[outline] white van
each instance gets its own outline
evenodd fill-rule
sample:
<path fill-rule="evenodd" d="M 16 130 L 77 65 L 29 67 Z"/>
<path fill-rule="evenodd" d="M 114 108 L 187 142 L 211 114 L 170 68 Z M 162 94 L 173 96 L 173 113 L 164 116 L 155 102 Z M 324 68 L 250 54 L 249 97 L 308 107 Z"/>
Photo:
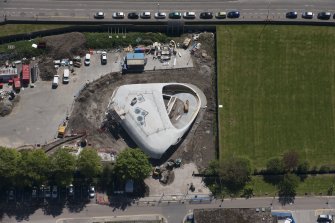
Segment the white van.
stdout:
<path fill-rule="evenodd" d="M 57 88 L 59 83 L 59 75 L 54 75 L 52 83 L 52 88 Z"/>
<path fill-rule="evenodd" d="M 63 82 L 64 84 L 68 84 L 69 83 L 69 79 L 70 73 L 68 68 L 66 68 L 64 69 L 63 78 Z"/>
<path fill-rule="evenodd" d="M 90 64 L 90 60 L 91 56 L 88 52 L 85 56 L 84 64 L 87 66 L 91 65 Z"/>

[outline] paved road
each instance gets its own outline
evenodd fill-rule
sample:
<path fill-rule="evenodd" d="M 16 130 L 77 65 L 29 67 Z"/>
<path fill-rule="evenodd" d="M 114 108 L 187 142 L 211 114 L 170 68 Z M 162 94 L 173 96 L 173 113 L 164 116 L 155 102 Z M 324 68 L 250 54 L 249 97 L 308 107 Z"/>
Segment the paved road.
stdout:
<path fill-rule="evenodd" d="M 181 219 L 191 210 L 198 208 L 220 208 L 220 204 L 222 208 L 250 208 L 269 207 L 272 205 L 272 210 L 288 211 L 292 211 L 297 217 L 302 218 L 305 216 L 316 216 L 321 213 L 334 213 L 335 205 L 335 197 L 327 198 L 329 197 L 312 197 L 310 198 L 296 198 L 295 204 L 283 206 L 278 203 L 277 199 L 269 198 L 254 198 L 246 200 L 244 199 L 237 199 L 231 200 L 227 199 L 222 202 L 220 200 L 214 201 L 210 204 L 197 204 L 163 203 L 159 204 L 155 203 L 151 204 L 143 203 L 128 207 L 124 210 L 114 209 L 111 207 L 92 204 L 88 205 L 78 212 L 71 212 L 66 208 L 53 215 L 51 214 L 45 215 L 45 209 L 38 209 L 26 219 L 20 222 L 46 222 L 44 223 L 55 222 L 55 220 L 62 218 L 83 218 L 99 216 L 139 215 L 142 214 L 159 214 L 164 216 L 171 222 L 176 223 L 181 222 Z M 9 217 L 5 214 L 1 221 L 2 222 L 17 222 L 15 216 Z M 297 223 L 301 223 L 298 220 Z"/>
<path fill-rule="evenodd" d="M 237 20 L 262 20 L 266 19 L 275 20 L 285 20 L 285 13 L 291 10 L 295 10 L 300 13 L 304 11 L 312 11 L 315 13 L 326 10 L 335 13 L 335 1 L 333 0 L 240 0 L 234 0 L 230 1 L 226 0 L 159 0 L 116 0 L 106 1 L 100 0 L 96 1 L 80 0 L 73 0 L 71 1 L 61 0 L 0 0 L 0 14 L 8 20 L 14 19 L 37 20 L 71 20 L 94 21 L 93 17 L 94 13 L 101 10 L 106 13 L 106 17 L 103 21 L 112 21 L 112 13 L 118 11 L 128 12 L 135 11 L 149 11 L 153 12 L 162 11 L 168 12 L 177 10 L 182 12 L 185 11 L 194 11 L 199 14 L 202 11 L 210 11 L 214 12 L 221 11 L 228 11 L 236 9 L 241 11 L 241 18 Z M 298 20 L 304 20 L 299 16 Z M 333 18 L 328 22 L 334 22 Z M 317 20 L 315 17 L 312 21 Z"/>

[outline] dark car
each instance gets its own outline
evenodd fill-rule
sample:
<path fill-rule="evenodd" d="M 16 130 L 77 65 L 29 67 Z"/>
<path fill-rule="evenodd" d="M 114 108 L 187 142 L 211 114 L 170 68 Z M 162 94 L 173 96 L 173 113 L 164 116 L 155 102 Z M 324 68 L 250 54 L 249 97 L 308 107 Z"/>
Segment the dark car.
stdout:
<path fill-rule="evenodd" d="M 331 17 L 331 13 L 329 12 L 320 12 L 319 14 L 318 12 L 317 18 L 323 20 L 329 20 Z"/>
<path fill-rule="evenodd" d="M 181 14 L 180 12 L 173 12 L 169 13 L 169 18 L 172 19 L 180 19 L 182 15 Z"/>
<path fill-rule="evenodd" d="M 291 11 L 286 13 L 286 18 L 290 18 L 293 19 L 297 18 L 298 14 L 296 11 Z"/>
<path fill-rule="evenodd" d="M 140 18 L 146 19 L 150 19 L 151 17 L 151 13 L 147 11 L 146 12 L 142 12 L 140 16 L 142 17 Z"/>
<path fill-rule="evenodd" d="M 68 195 L 69 197 L 73 197 L 74 195 L 74 186 L 71 184 L 70 184 L 67 189 L 68 189 Z"/>
<path fill-rule="evenodd" d="M 310 12 L 303 12 L 302 14 L 302 18 L 307 19 L 312 19 L 314 17 L 314 13 L 309 11 Z"/>
<path fill-rule="evenodd" d="M 135 12 L 131 12 L 129 13 L 128 14 L 128 19 L 138 19 L 139 17 L 139 13 Z"/>
<path fill-rule="evenodd" d="M 212 19 L 213 17 L 213 13 L 211 12 L 201 12 L 199 17 L 202 19 Z"/>
<path fill-rule="evenodd" d="M 8 200 L 11 201 L 15 199 L 15 189 L 14 188 L 10 188 L 8 192 L 7 190 Z"/>
<path fill-rule="evenodd" d="M 227 17 L 230 18 L 239 18 L 240 16 L 240 12 L 238 11 L 230 11 L 229 13 L 228 11 Z"/>
<path fill-rule="evenodd" d="M 104 12 L 100 11 L 98 12 L 96 12 L 95 16 L 94 14 L 94 18 L 99 19 L 103 19 L 105 15 Z"/>

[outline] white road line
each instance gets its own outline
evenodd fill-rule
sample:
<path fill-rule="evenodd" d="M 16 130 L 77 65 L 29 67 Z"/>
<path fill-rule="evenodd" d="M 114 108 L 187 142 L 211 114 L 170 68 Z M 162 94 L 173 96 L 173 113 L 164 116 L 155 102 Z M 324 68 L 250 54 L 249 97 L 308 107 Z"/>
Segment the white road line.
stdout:
<path fill-rule="evenodd" d="M 22 8 L 20 9 L 27 10 L 34 10 L 34 8 Z"/>

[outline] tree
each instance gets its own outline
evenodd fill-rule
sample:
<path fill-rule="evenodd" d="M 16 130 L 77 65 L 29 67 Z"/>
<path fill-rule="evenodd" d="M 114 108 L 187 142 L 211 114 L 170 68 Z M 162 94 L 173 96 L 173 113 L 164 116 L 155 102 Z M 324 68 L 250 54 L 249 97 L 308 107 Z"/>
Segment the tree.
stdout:
<path fill-rule="evenodd" d="M 292 203 L 294 200 L 296 193 L 296 189 L 299 183 L 299 178 L 294 174 L 285 174 L 282 181 L 280 182 L 278 186 L 279 190 L 278 193 L 279 197 L 279 201 L 283 204 Z"/>
<path fill-rule="evenodd" d="M 283 158 L 282 158 L 284 169 L 289 172 L 291 172 L 295 171 L 299 163 L 299 154 L 295 151 L 288 151 L 283 154 Z"/>
<path fill-rule="evenodd" d="M 19 169 L 17 177 L 17 185 L 22 187 L 27 186 L 31 186 L 35 184 L 38 185 L 43 184 L 47 179 L 50 171 L 50 161 L 48 157 L 42 149 L 38 149 L 36 150 L 23 150 L 21 153 L 21 159 L 19 163 Z"/>
<path fill-rule="evenodd" d="M 17 173 L 18 173 L 19 167 L 18 167 L 21 157 L 21 155 L 17 150 L 8 148 L 0 147 L 0 181 L 2 185 L 9 184 L 14 184 L 14 179 Z"/>
<path fill-rule="evenodd" d="M 60 149 L 54 153 L 50 158 L 51 158 L 51 167 L 52 175 L 56 184 L 60 186 L 66 186 L 72 183 L 73 179 L 73 176 L 76 169 L 76 159 L 74 155 L 70 154 L 68 150 L 66 149 Z"/>
<path fill-rule="evenodd" d="M 128 148 L 120 153 L 116 161 L 115 168 L 114 166 L 114 171 L 117 176 L 124 181 L 127 180 L 132 180 L 139 181 L 143 180 L 147 177 L 148 177 L 152 169 L 147 155 L 143 153 L 140 149 L 132 149 Z"/>
<path fill-rule="evenodd" d="M 223 180 L 228 190 L 232 192 L 236 192 L 242 189 L 249 180 L 252 172 L 250 162 L 249 160 L 241 157 L 233 157 L 235 156 L 227 158 L 222 162 L 220 169 L 220 173 L 219 173 Z"/>
<path fill-rule="evenodd" d="M 303 162 L 298 165 L 297 169 L 297 173 L 300 174 L 307 174 L 309 169 L 309 164 L 307 160 Z"/>
<path fill-rule="evenodd" d="M 100 157 L 98 156 L 97 151 L 91 148 L 87 148 L 82 150 L 77 161 L 77 165 L 78 169 L 83 176 L 89 180 L 93 180 L 92 179 L 100 174 L 102 170 L 102 166 Z"/>
<path fill-rule="evenodd" d="M 278 174 L 282 174 L 284 171 L 282 160 L 280 160 L 280 159 L 276 157 L 277 158 L 273 158 L 269 159 L 266 165 L 266 171 L 268 174 L 272 174 L 276 175 Z"/>

